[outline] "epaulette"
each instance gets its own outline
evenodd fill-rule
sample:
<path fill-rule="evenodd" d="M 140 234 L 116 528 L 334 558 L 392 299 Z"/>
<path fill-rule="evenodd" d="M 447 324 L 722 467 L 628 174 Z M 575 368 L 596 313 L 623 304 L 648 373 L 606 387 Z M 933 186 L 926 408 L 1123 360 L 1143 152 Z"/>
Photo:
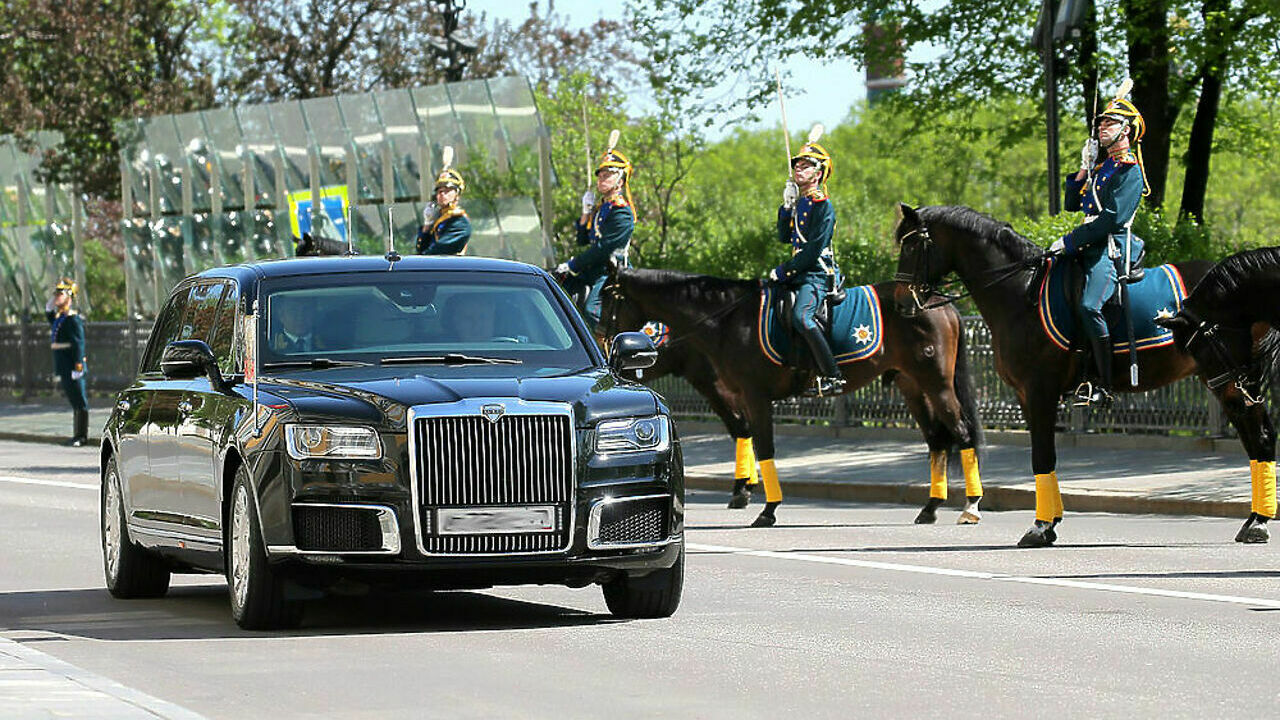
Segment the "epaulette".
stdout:
<path fill-rule="evenodd" d="M 1131 152 L 1127 152 L 1122 158 L 1114 158 L 1118 164 L 1136 165 L 1138 161 L 1135 155 Z"/>
<path fill-rule="evenodd" d="M 621 197 L 618 197 L 611 200 L 610 203 L 613 207 L 628 207 L 628 203 L 627 203 L 625 198 Z"/>
<path fill-rule="evenodd" d="M 804 195 L 813 202 L 820 202 L 828 200 L 828 195 L 820 189 L 815 189 Z"/>

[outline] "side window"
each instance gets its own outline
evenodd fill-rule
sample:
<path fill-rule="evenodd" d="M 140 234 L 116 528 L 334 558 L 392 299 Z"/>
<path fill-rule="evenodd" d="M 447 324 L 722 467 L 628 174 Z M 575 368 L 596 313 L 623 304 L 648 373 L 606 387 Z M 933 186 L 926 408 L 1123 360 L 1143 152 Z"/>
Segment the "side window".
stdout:
<path fill-rule="evenodd" d="M 209 342 L 216 318 L 219 304 L 227 286 L 221 283 L 196 285 L 193 289 L 181 325 L 177 339 L 182 340 L 194 339 Z"/>
<path fill-rule="evenodd" d="M 228 284 L 222 297 L 208 342 L 223 373 L 238 372 L 238 359 L 233 352 L 237 325 L 237 310 L 238 290 L 236 285 Z"/>
<path fill-rule="evenodd" d="M 156 373 L 160 372 L 160 360 L 165 346 L 178 338 L 181 320 L 185 312 L 191 289 L 186 288 L 173 295 L 159 315 L 153 328 L 147 349 L 139 368 L 139 374 Z"/>

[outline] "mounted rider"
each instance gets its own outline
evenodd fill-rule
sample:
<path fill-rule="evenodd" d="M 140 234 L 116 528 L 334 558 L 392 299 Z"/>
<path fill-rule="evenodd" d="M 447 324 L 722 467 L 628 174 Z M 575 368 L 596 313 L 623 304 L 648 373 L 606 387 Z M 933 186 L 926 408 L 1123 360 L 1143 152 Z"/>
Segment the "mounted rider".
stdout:
<path fill-rule="evenodd" d="M 778 241 L 791 244 L 793 257 L 769 272 L 769 280 L 795 290 L 796 298 L 793 310 L 793 325 L 806 341 L 822 374 L 817 379 L 815 393 L 821 396 L 839 392 L 845 383 L 830 347 L 816 318 L 827 296 L 842 284 L 842 278 L 833 253 L 832 240 L 835 222 L 835 211 L 826 190 L 826 183 L 832 173 L 833 161 L 828 151 L 816 142 L 808 142 L 791 159 L 792 177 L 787 181 L 777 216 Z"/>
<path fill-rule="evenodd" d="M 601 201 L 596 205 L 596 192 L 589 190 L 582 195 L 582 215 L 575 224 L 578 245 L 589 247 L 568 261 L 560 263 L 554 273 L 571 296 L 585 289 L 589 290 L 583 311 L 593 331 L 600 321 L 602 304 L 600 295 L 607 278 L 610 262 L 615 262 L 618 267 L 629 267 L 628 252 L 635 222 L 634 206 L 630 195 L 630 178 L 634 170 L 632 163 L 619 151 L 611 148 L 602 155 L 595 170 L 596 186 Z"/>
<path fill-rule="evenodd" d="M 471 236 L 471 225 L 465 210 L 458 204 L 465 189 L 464 179 L 456 169 L 446 168 L 438 176 L 435 182 L 434 193 L 435 199 L 423 209 L 423 223 L 417 238 L 417 254 L 436 255 L 458 255 L 463 253 Z"/>
<path fill-rule="evenodd" d="M 1097 139 L 1089 138 L 1082 150 L 1080 171 L 1066 177 L 1065 210 L 1082 211 L 1086 216 L 1083 223 L 1050 246 L 1049 252 L 1062 254 L 1077 261 L 1085 276 L 1081 302 L 1082 325 L 1097 368 L 1097 382 L 1084 382 L 1077 391 L 1076 405 L 1109 405 L 1111 401 L 1113 348 L 1102 308 L 1119 288 L 1116 261 L 1122 258 L 1137 259 L 1141 241 L 1131 235 L 1130 226 L 1141 198 L 1149 193 L 1141 160 L 1140 142 L 1145 131 L 1145 123 L 1141 114 L 1129 100 L 1118 96 L 1096 117 Z M 1099 161 L 1099 149 L 1106 153 Z"/>

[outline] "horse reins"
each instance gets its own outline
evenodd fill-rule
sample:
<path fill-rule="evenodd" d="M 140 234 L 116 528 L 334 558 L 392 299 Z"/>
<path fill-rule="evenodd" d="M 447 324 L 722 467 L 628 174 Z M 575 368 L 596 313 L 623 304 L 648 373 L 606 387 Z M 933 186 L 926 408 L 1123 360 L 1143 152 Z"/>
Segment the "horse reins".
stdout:
<path fill-rule="evenodd" d="M 1207 345 L 1208 349 L 1227 370 L 1204 381 L 1210 390 L 1217 390 L 1231 382 L 1241 394 L 1247 407 L 1264 403 L 1264 398 L 1253 396 L 1246 387 L 1245 383 L 1251 381 L 1247 364 L 1237 363 L 1219 337 L 1220 331 L 1224 329 L 1220 323 L 1211 323 L 1201 319 L 1188 309 L 1183 308 L 1182 313 L 1197 324 L 1195 329 L 1184 345 L 1185 349 L 1194 356 L 1191 345 L 1199 339 Z M 1237 328 L 1227 328 L 1241 332 L 1248 332 Z"/>

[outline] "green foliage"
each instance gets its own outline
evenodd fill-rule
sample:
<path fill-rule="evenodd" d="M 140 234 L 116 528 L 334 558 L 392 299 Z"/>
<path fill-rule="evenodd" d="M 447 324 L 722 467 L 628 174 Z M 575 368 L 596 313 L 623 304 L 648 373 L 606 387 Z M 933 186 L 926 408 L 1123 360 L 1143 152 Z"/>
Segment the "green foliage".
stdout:
<path fill-rule="evenodd" d="M 86 239 L 84 243 L 84 251 L 87 292 L 92 303 L 92 311 L 88 317 L 92 320 L 101 321 L 126 319 L 126 289 L 123 265 L 101 243 L 94 239 Z"/>

